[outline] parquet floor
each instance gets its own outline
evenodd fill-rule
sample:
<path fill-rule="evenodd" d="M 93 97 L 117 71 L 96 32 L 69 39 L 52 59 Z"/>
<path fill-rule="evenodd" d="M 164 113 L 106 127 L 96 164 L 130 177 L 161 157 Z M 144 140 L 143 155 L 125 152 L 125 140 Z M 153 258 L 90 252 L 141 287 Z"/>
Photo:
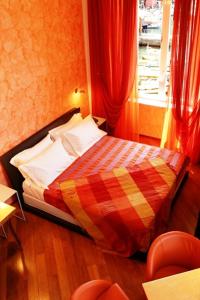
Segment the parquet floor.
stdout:
<path fill-rule="evenodd" d="M 13 224 L 22 243 L 22 250 L 20 250 L 11 234 L 7 240 L 0 239 L 0 300 L 69 300 L 71 294 L 77 286 L 86 281 L 99 278 L 108 279 L 118 283 L 132 300 L 141 300 L 145 299 L 143 290 L 141 285 L 145 277 L 145 261 L 137 257 L 129 259 L 106 253 L 96 247 L 92 240 L 77 233 L 75 233 L 61 226 L 48 221 L 30 213 L 26 212 L 27 222 L 13 219 Z M 198 212 L 200 211 L 200 167 L 192 167 L 188 178 L 178 192 L 171 216 L 169 227 L 170 230 L 182 230 L 193 234 L 196 226 Z"/>

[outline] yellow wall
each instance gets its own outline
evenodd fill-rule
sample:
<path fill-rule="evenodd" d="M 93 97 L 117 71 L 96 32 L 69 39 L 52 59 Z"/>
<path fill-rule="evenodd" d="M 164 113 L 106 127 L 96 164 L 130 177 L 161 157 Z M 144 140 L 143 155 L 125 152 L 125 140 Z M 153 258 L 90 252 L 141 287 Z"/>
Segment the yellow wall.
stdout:
<path fill-rule="evenodd" d="M 86 73 L 83 36 L 82 9 L 80 0 L 14 0 L 12 1 L 4 0 L 0 2 L 0 107 L 1 111 L 0 124 L 0 135 L 1 139 L 0 148 L 0 155 L 4 153 L 66 111 L 75 104 L 80 105 L 83 113 L 87 115 L 88 109 L 87 94 L 82 94 L 83 103 L 74 103 L 71 95 L 76 86 L 86 90 Z M 0 172 L 0 182 L 6 182 L 1 169 Z"/>

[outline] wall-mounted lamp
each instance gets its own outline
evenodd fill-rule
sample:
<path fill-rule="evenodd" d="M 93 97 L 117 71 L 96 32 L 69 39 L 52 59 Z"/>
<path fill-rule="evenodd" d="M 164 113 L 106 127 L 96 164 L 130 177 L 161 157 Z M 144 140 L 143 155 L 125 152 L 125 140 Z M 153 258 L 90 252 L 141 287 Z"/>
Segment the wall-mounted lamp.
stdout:
<path fill-rule="evenodd" d="M 74 106 L 80 106 L 82 101 L 84 101 L 85 97 L 83 94 L 85 94 L 85 90 L 83 89 L 81 89 L 77 87 L 78 88 L 75 88 L 72 94 L 72 101 Z"/>
<path fill-rule="evenodd" d="M 71 91 L 66 97 L 66 98 L 63 102 L 64 106 L 69 107 L 67 106 L 79 107 L 84 103 L 87 101 L 87 93 L 85 89 L 76 87 L 77 88 L 73 87 Z"/>
<path fill-rule="evenodd" d="M 75 94 L 80 93 L 85 93 L 85 90 L 79 89 L 80 88 L 75 88 L 74 92 Z"/>

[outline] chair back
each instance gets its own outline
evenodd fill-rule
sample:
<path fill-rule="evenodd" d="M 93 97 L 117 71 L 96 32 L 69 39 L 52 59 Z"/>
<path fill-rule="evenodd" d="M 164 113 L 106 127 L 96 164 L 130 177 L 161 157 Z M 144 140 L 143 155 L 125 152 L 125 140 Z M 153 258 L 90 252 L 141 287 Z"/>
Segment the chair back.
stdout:
<path fill-rule="evenodd" d="M 147 259 L 146 276 L 147 281 L 156 279 L 167 276 L 194 269 L 200 267 L 200 240 L 199 240 L 190 234 L 184 232 L 178 231 L 172 231 L 162 234 L 155 239 L 151 245 L 149 251 L 147 255 Z"/>
<path fill-rule="evenodd" d="M 129 298 L 127 296 L 117 283 L 114 284 L 104 293 L 98 297 L 98 300 L 113 300 L 111 299 L 116 300 L 129 300 Z"/>
<path fill-rule="evenodd" d="M 109 281 L 103 280 L 93 280 L 85 283 L 78 287 L 75 291 L 71 297 L 71 300 L 129 300 L 129 299 L 117 283 L 113 284 Z"/>

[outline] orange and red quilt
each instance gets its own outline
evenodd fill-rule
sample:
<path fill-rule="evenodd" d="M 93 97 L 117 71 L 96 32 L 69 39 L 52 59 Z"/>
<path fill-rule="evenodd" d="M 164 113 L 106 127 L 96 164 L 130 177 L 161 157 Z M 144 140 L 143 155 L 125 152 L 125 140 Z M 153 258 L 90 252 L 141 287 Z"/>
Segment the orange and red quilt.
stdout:
<path fill-rule="evenodd" d="M 140 164 L 148 160 L 159 158 L 163 159 L 166 163 L 177 175 L 177 184 L 171 192 L 173 194 L 178 186 L 180 178 L 185 171 L 188 164 L 187 158 L 182 154 L 177 152 L 162 148 L 147 145 L 135 142 L 125 140 L 109 136 L 105 136 L 89 149 L 85 154 L 80 157 L 47 187 L 49 188 L 44 190 L 44 200 L 49 204 L 61 210 L 70 214 L 71 213 L 68 207 L 62 198 L 59 182 L 61 182 L 70 179 L 75 179 L 89 176 L 94 174 L 98 174 L 104 172 L 108 172 L 114 169 L 114 168 L 125 167 L 129 170 L 134 168 L 135 164 Z"/>
<path fill-rule="evenodd" d="M 108 171 L 104 171 L 79 178 L 66 179 L 59 183 L 62 196 L 64 201 L 72 214 L 95 241 L 99 245 L 104 248 L 118 253 L 124 256 L 130 256 L 138 250 L 147 251 L 151 240 L 158 234 L 163 231 L 167 221 L 171 202 L 170 192 L 176 183 L 177 176 L 174 170 L 161 158 L 153 158 L 129 167 L 118 167 Z"/>

